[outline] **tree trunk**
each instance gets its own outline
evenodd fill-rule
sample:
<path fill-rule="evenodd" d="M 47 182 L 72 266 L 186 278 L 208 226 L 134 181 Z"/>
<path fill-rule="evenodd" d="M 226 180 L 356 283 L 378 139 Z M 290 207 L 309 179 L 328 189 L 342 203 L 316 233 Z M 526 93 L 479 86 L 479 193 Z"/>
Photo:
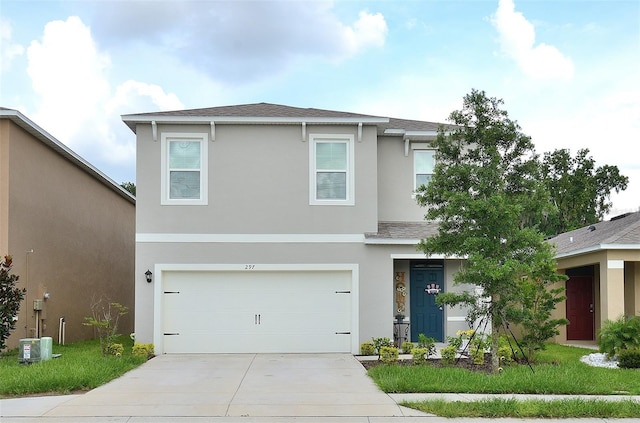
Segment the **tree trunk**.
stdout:
<path fill-rule="evenodd" d="M 499 330 L 498 332 L 499 325 L 497 324 L 495 316 L 492 316 L 492 322 L 491 345 L 491 373 L 498 373 L 500 365 L 498 352 L 499 340 Z"/>

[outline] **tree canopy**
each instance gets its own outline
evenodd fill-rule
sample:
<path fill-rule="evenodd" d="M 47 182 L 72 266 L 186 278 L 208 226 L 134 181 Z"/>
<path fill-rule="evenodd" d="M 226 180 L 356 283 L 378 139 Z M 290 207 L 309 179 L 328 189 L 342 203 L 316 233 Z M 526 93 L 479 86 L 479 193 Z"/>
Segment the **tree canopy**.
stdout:
<path fill-rule="evenodd" d="M 530 138 L 522 133 L 518 124 L 509 118 L 507 112 L 501 109 L 502 100 L 490 98 L 482 91 L 474 90 L 464 97 L 462 109 L 451 113 L 449 119 L 456 127 L 448 132 L 441 128 L 433 145 L 437 150 L 434 174 L 429 185 L 418 190 L 418 202 L 427 208 L 426 219 L 438 222 L 440 232 L 435 236 L 421 241 L 419 248 L 428 255 L 439 254 L 468 258 L 463 267 L 454 277 L 455 282 L 481 286 L 484 296 L 491 298 L 491 303 L 479 303 L 473 292 L 440 294 L 438 301 L 449 305 L 464 304 L 470 307 L 470 318 L 475 318 L 484 313 L 486 318 L 490 319 L 493 327 L 492 345 L 493 369 L 498 370 L 498 330 L 502 324 L 522 302 L 523 284 L 529 281 L 554 283 L 564 277 L 556 274 L 552 248 L 534 226 L 552 207 L 547 191 L 541 181 L 539 161 Z"/>
<path fill-rule="evenodd" d="M 626 189 L 629 179 L 620 173 L 619 169 L 615 166 L 607 165 L 596 167 L 594 159 L 589 155 L 589 149 L 580 149 L 574 158 L 567 149 L 560 149 L 545 153 L 541 163 L 542 169 L 542 180 L 552 199 L 553 207 L 548 215 L 542 220 L 540 228 L 546 235 L 553 235 L 576 229 L 602 220 L 611 209 L 612 205 L 609 199 L 612 191 L 618 192 Z"/>

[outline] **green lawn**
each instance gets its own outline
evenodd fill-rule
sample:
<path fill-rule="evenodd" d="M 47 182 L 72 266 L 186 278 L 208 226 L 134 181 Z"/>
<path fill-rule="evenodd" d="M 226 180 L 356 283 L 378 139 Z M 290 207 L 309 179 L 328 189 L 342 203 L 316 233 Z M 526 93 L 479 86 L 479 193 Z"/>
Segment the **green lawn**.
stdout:
<path fill-rule="evenodd" d="M 540 353 L 538 363 L 533 365 L 534 373 L 527 365 L 518 365 L 504 366 L 503 373 L 492 375 L 454 367 L 412 366 L 384 365 L 371 368 L 368 373 L 382 390 L 389 393 L 489 393 L 504 394 L 508 393 L 531 394 L 582 394 L 593 395 L 597 394 L 610 395 L 623 393 L 640 396 L 640 369 L 612 369 L 592 367 L 580 362 L 580 357 L 595 351 L 586 349 L 549 344 L 547 350 Z"/>
<path fill-rule="evenodd" d="M 0 359 L 0 398 L 38 394 L 66 394 L 77 391 L 86 391 L 102 385 L 147 361 L 145 357 L 131 357 L 132 340 L 127 336 L 122 336 L 117 340 L 125 346 L 125 351 L 122 357 L 102 357 L 98 340 L 75 343 L 62 346 L 54 344 L 53 349 L 53 354 L 62 354 L 59 358 L 31 364 L 19 364 L 17 350 L 4 354 Z"/>
<path fill-rule="evenodd" d="M 579 358 L 595 351 L 587 349 L 549 344 L 547 350 L 540 353 L 533 367 L 534 372 L 526 365 L 503 366 L 503 372 L 494 375 L 451 367 L 382 365 L 370 369 L 368 373 L 382 390 L 389 393 L 448 393 L 529 394 L 640 395 L 640 369 L 611 369 L 592 367 L 580 362 Z M 629 401 L 618 403 L 592 400 L 522 401 L 496 399 L 473 402 L 459 402 L 429 401 L 404 404 L 412 408 L 445 417 L 636 417 L 640 416 L 640 403 Z"/>

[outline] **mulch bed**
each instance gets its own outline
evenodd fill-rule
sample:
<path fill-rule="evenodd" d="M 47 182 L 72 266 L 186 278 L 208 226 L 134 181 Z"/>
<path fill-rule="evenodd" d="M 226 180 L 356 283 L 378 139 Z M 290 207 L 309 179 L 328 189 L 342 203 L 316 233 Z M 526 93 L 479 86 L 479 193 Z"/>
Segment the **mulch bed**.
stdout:
<path fill-rule="evenodd" d="M 470 358 L 461 358 L 452 364 L 448 365 L 443 364 L 441 359 L 431 358 L 427 360 L 425 365 L 436 367 L 452 367 L 463 368 L 471 371 L 478 372 L 491 373 L 491 354 L 485 354 L 484 364 L 480 365 L 474 364 Z M 378 360 L 365 360 L 360 362 L 367 371 L 372 368 L 384 364 Z M 412 359 L 405 359 L 401 360 L 398 360 L 396 365 L 403 366 L 417 366 Z"/>

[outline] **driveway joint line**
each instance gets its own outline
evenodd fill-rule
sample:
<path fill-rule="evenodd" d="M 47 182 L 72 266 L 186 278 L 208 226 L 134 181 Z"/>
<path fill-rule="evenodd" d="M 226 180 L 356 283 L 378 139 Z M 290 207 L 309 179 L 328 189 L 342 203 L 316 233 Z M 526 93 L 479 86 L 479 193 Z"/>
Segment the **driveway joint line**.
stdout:
<path fill-rule="evenodd" d="M 253 354 L 252 360 L 251 361 L 247 367 L 234 393 L 227 406 L 227 408 L 225 412 L 225 416 L 229 417 L 229 411 L 231 406 L 243 383 L 243 382 L 247 375 L 255 360 L 257 356 L 257 354 Z"/>

